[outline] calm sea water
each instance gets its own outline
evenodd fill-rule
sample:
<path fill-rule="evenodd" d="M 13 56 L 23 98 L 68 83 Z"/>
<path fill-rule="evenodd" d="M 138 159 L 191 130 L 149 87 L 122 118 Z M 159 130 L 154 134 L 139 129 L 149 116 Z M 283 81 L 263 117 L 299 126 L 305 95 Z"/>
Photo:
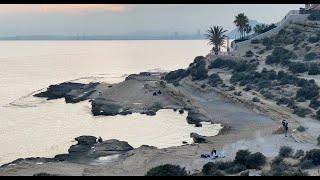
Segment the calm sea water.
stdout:
<path fill-rule="evenodd" d="M 126 74 L 137 73 L 150 70 L 168 71 L 187 67 L 193 60 L 195 56 L 201 55 L 205 56 L 209 51 L 211 47 L 207 45 L 207 41 L 201 40 L 169 41 L 158 41 L 0 41 L 0 141 L 1 145 L 0 152 L 0 164 L 6 163 L 18 158 L 33 157 L 51 157 L 60 153 L 66 153 L 70 145 L 74 144 L 73 139 L 81 135 L 90 135 L 101 136 L 104 140 L 113 138 L 126 141 L 134 147 L 138 147 L 144 144 L 156 146 L 160 148 L 181 145 L 182 141 L 193 142 L 189 136 L 192 131 L 204 135 L 216 135 L 220 126 L 207 124 L 202 128 L 196 128 L 186 122 L 186 115 L 180 115 L 170 110 L 161 110 L 156 117 L 149 117 L 144 115 L 136 114 L 129 116 L 103 117 L 93 117 L 90 112 L 91 105 L 87 102 L 83 102 L 76 104 L 65 104 L 63 99 L 50 101 L 32 97 L 33 93 L 53 84 L 76 79 L 86 82 L 93 81 L 118 82 L 123 80 Z"/>

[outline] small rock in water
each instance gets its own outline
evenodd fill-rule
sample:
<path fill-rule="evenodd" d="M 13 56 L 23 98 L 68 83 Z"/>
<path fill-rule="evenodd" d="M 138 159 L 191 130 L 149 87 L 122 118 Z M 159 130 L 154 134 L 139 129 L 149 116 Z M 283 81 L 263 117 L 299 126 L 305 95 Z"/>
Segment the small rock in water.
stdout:
<path fill-rule="evenodd" d="M 174 112 L 178 111 L 176 110 L 178 109 L 173 109 Z"/>
<path fill-rule="evenodd" d="M 184 144 L 188 144 L 189 143 L 185 141 L 181 142 Z"/>
<path fill-rule="evenodd" d="M 184 113 L 184 110 L 179 110 L 179 113 L 182 114 Z"/>
<path fill-rule="evenodd" d="M 154 91 L 153 96 L 156 96 L 157 94 L 157 92 L 155 92 Z"/>
<path fill-rule="evenodd" d="M 111 85 L 107 86 L 110 88 L 113 86 Z"/>

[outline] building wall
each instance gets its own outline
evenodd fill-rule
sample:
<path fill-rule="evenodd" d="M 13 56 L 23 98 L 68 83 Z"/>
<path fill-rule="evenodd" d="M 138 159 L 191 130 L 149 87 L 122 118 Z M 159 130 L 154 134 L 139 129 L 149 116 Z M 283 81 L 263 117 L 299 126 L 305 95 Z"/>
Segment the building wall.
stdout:
<path fill-rule="evenodd" d="M 309 4 L 311 5 L 306 5 L 306 10 L 320 10 L 320 4 Z"/>

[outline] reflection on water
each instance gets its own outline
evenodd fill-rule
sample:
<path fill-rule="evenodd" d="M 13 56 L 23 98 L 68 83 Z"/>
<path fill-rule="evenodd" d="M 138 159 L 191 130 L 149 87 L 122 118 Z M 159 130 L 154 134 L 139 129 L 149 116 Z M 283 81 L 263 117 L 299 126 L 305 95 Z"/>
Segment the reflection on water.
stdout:
<path fill-rule="evenodd" d="M 155 146 L 159 148 L 163 148 L 182 145 L 183 141 L 194 143 L 189 133 L 194 132 L 206 136 L 212 136 L 217 135 L 222 126 L 218 124 L 203 123 L 203 127 L 198 128 L 193 125 L 188 124 L 186 120 L 187 113 L 183 114 L 167 109 L 158 111 L 156 116 L 148 116 L 135 113 L 125 116 L 117 116 L 107 117 L 103 116 L 95 117 L 91 115 L 91 105 L 87 102 L 83 102 L 76 104 L 66 104 L 62 98 L 58 100 L 48 101 L 39 104 L 35 107 L 22 108 L 14 106 L 6 107 L 7 111 L 13 111 L 17 117 L 23 117 L 24 113 L 36 118 L 26 122 L 23 118 L 11 118 L 16 120 L 9 122 L 6 129 L 0 127 L 2 136 L 6 137 L 6 141 L 2 143 L 0 163 L 4 163 L 22 157 L 39 156 L 50 157 L 62 153 L 66 153 L 68 148 L 75 143 L 74 138 L 78 136 L 85 135 L 101 136 L 104 139 L 116 139 L 126 141 L 135 148 L 145 145 Z M 29 97 L 29 99 L 40 99 L 41 98 Z M 37 102 L 34 100 L 29 100 L 28 102 Z M 60 114 L 64 114 L 63 118 Z"/>
<path fill-rule="evenodd" d="M 205 40 L 197 40 L 185 41 L 0 41 L 0 48 L 0 92 L 1 96 L 0 101 L 0 165 L 18 158 L 33 157 L 51 157 L 57 154 L 66 153 L 70 145 L 74 144 L 74 138 L 83 134 L 101 136 L 105 139 L 113 138 L 126 141 L 135 147 L 146 144 L 162 147 L 180 145 L 184 139 L 190 142 L 189 133 L 193 131 L 201 131 L 186 123 L 185 116 L 171 112 L 162 111 L 155 117 L 149 117 L 135 113 L 131 116 L 101 117 L 96 118 L 91 115 L 91 105 L 87 102 L 76 104 L 65 104 L 64 100 L 46 101 L 42 99 L 31 98 L 29 95 L 50 85 L 72 80 L 85 83 L 92 81 L 101 81 L 111 83 L 122 81 L 126 76 L 122 75 L 151 70 L 172 70 L 187 67 L 197 55 L 206 55 L 210 49 Z M 204 134 L 215 134 L 217 127 L 208 125 L 202 128 Z"/>

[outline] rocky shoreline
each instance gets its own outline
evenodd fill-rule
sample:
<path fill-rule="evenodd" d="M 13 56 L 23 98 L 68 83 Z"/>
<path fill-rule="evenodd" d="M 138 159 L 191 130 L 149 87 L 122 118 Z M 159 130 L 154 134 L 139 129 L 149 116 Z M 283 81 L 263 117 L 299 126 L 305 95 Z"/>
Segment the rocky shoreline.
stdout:
<path fill-rule="evenodd" d="M 135 113 L 145 114 L 149 116 L 155 116 L 157 111 L 164 109 L 172 109 L 177 111 L 181 114 L 188 110 L 188 116 L 186 120 L 189 124 L 193 124 L 197 127 L 202 127 L 201 122 L 208 121 L 197 109 L 186 106 L 181 100 L 177 100 L 168 90 L 164 81 L 163 82 L 163 77 L 165 74 L 157 72 L 149 73 L 151 72 L 143 72 L 139 74 L 132 74 L 126 77 L 125 81 L 118 84 L 111 85 L 97 82 L 86 84 L 70 82 L 66 82 L 55 85 L 50 85 L 47 90 L 34 95 L 35 97 L 46 98 L 49 100 L 64 98 L 66 103 L 76 103 L 89 100 L 92 107 L 91 111 L 94 116 L 105 116 L 128 115 Z M 143 88 L 140 93 L 144 93 L 152 97 L 152 102 L 146 103 L 139 107 L 134 107 L 134 100 L 125 102 L 121 102 L 122 100 L 117 100 L 117 98 L 111 97 L 113 93 L 105 92 L 103 91 L 107 89 L 115 89 L 119 85 L 128 84 L 129 88 L 136 88 L 136 86 L 132 86 L 132 83 L 143 84 Z M 168 101 L 166 104 L 161 101 L 164 99 Z M 120 94 L 126 97 L 127 91 L 126 94 Z M 153 99 L 156 97 L 161 97 L 158 99 Z"/>
<path fill-rule="evenodd" d="M 107 140 L 100 142 L 98 142 L 96 137 L 92 136 L 81 136 L 76 138 L 77 144 L 70 146 L 69 151 L 68 149 L 68 154 L 58 154 L 53 158 L 35 157 L 27 158 L 23 159 L 23 158 L 18 159 L 6 164 L 2 165 L 1 168 L 11 166 L 20 163 L 24 161 L 29 161 L 38 163 L 59 162 L 67 161 L 68 162 L 84 164 L 88 164 L 94 160 L 98 159 L 98 158 L 112 155 L 121 154 L 135 149 L 126 142 L 113 139 Z"/>
<path fill-rule="evenodd" d="M 108 84 L 103 82 L 86 84 L 68 82 L 57 85 L 50 86 L 47 90 L 36 95 L 36 97 L 47 98 L 48 100 L 60 98 L 65 98 L 66 103 L 76 103 L 82 101 L 87 101 L 91 102 L 92 107 L 91 111 L 93 116 L 105 116 L 128 115 L 134 113 L 145 114 L 151 116 L 161 109 L 171 109 L 180 113 L 188 113 L 186 120 L 189 124 L 202 128 L 202 122 L 220 123 L 223 127 L 217 136 L 210 137 L 195 133 L 191 133 L 190 136 L 194 140 L 194 144 L 187 144 L 175 147 L 160 149 L 148 146 L 144 146 L 134 149 L 126 142 L 115 140 L 107 140 L 100 143 L 96 143 L 96 137 L 88 136 L 77 137 L 78 144 L 71 146 L 68 151 L 68 154 L 61 154 L 57 155 L 53 158 L 33 158 L 19 159 L 5 165 L 0 168 L 0 174 L 10 174 L 10 169 L 18 169 L 22 168 L 21 173 L 25 168 L 33 169 L 38 162 L 46 164 L 39 169 L 51 172 L 51 169 L 58 169 L 54 172 L 64 171 L 57 166 L 61 165 L 76 168 L 75 172 L 64 172 L 68 174 L 97 175 L 99 174 L 108 175 L 143 175 L 149 169 L 157 165 L 168 163 L 177 164 L 182 166 L 193 172 L 199 170 L 207 162 L 199 159 L 201 152 L 211 152 L 213 147 L 219 150 L 223 150 L 230 154 L 240 148 L 239 141 L 243 142 L 245 140 L 253 144 L 252 148 L 258 150 L 264 147 L 261 141 L 255 138 L 257 133 L 261 134 L 264 138 L 268 138 L 272 141 L 277 141 L 272 133 L 278 126 L 277 122 L 271 121 L 252 123 L 256 121 L 244 119 L 239 122 L 237 118 L 229 119 L 226 117 L 217 115 L 215 110 L 210 108 L 210 96 L 215 96 L 209 89 L 231 101 L 240 103 L 250 109 L 255 109 L 261 112 L 266 111 L 265 114 L 269 116 L 270 110 L 263 109 L 262 105 L 257 105 L 242 98 L 233 95 L 216 88 L 204 88 L 209 92 L 202 92 L 201 85 L 186 78 L 182 82 L 180 86 L 175 86 L 171 84 L 167 84 L 163 79 L 166 74 L 158 73 L 142 73 L 130 75 L 122 82 L 114 84 Z M 111 166 L 105 164 L 92 166 L 92 163 L 101 157 L 113 157 L 113 155 L 119 155 Z M 281 144 L 274 144 L 276 149 Z M 227 156 L 227 160 L 233 158 L 232 156 Z M 243 112 L 240 108 L 239 112 Z"/>

